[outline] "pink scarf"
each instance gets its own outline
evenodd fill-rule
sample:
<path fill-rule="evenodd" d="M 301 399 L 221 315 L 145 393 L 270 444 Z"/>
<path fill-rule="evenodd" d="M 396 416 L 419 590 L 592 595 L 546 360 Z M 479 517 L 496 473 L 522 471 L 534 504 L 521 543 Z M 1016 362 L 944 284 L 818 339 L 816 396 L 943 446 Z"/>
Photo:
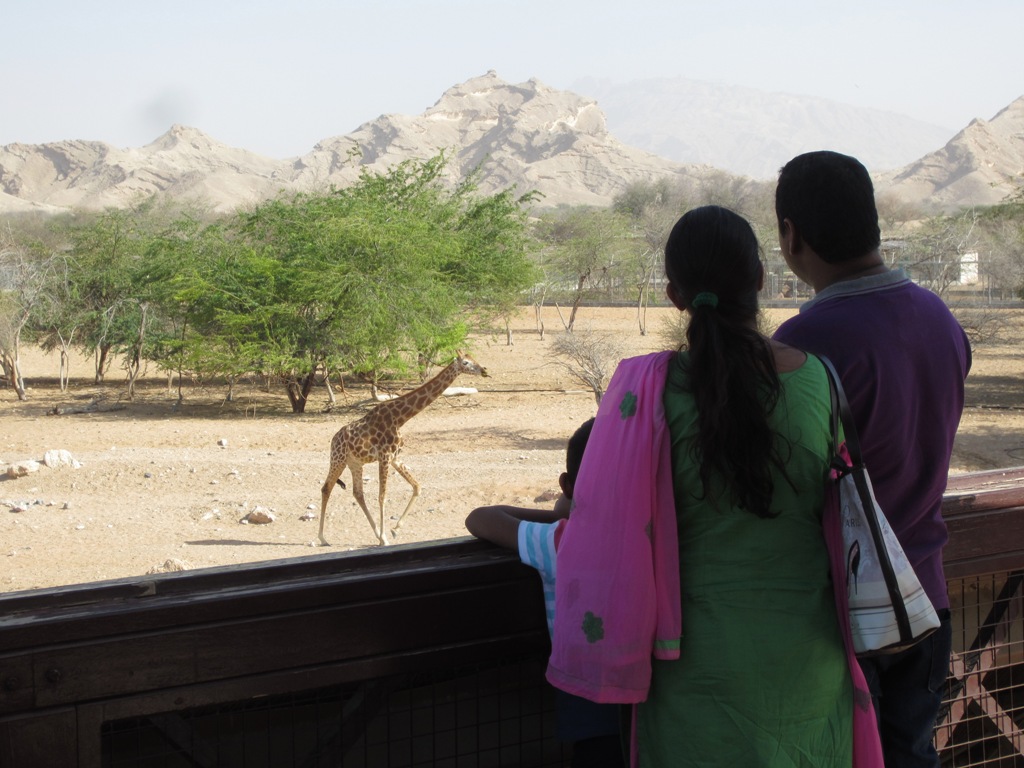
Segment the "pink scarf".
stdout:
<path fill-rule="evenodd" d="M 622 360 L 601 402 L 575 487 L 574 506 L 558 547 L 554 633 L 547 679 L 559 689 L 601 703 L 637 703 L 646 699 L 651 679 L 651 658 L 678 659 L 681 628 L 681 610 L 677 534 L 669 436 L 662 401 L 668 366 L 676 354 L 670 351 Z"/>

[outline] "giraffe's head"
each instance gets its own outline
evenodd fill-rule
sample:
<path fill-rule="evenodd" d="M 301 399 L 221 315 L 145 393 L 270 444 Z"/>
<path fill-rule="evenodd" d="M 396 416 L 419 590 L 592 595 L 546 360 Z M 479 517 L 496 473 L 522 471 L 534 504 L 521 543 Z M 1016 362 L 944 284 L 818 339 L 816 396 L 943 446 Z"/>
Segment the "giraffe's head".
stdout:
<path fill-rule="evenodd" d="M 486 369 L 460 350 L 456 352 L 456 360 L 458 369 L 460 374 L 465 374 L 478 375 L 484 377 L 489 376 Z"/>

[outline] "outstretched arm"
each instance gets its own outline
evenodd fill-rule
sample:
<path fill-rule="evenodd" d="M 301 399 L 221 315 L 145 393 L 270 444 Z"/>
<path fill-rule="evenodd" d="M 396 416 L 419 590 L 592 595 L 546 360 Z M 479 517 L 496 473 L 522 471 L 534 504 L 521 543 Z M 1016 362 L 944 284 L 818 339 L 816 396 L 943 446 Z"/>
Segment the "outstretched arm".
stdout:
<path fill-rule="evenodd" d="M 470 533 L 477 537 L 518 552 L 518 529 L 520 521 L 551 523 L 568 516 L 568 510 L 551 510 L 515 507 L 506 504 L 475 508 L 466 518 L 466 526 Z"/>

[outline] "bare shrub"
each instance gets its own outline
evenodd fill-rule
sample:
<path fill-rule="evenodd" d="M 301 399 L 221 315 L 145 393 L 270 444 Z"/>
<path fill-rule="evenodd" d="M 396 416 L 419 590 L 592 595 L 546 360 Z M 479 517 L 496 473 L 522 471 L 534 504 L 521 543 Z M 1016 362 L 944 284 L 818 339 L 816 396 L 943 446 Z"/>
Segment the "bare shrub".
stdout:
<path fill-rule="evenodd" d="M 995 343 L 1010 323 L 1006 311 L 988 306 L 967 307 L 954 305 L 951 309 L 957 320 L 963 328 L 973 346 Z"/>
<path fill-rule="evenodd" d="M 573 333 L 566 332 L 558 335 L 553 342 L 550 353 L 556 363 L 565 369 L 573 379 L 592 390 L 599 406 L 608 383 L 617 365 L 624 355 L 624 341 L 612 334 L 599 334 L 589 329 L 578 329 Z"/>
<path fill-rule="evenodd" d="M 688 343 L 686 333 L 690 316 L 684 312 L 678 311 L 670 314 L 660 325 L 658 331 L 658 337 L 666 349 L 685 349 Z"/>

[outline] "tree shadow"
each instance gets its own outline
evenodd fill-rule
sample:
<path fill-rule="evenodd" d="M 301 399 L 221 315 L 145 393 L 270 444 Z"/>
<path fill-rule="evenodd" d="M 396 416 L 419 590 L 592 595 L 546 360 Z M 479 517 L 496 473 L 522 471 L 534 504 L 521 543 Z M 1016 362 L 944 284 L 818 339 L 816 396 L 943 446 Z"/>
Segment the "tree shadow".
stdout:
<path fill-rule="evenodd" d="M 551 450 L 564 451 L 571 432 L 563 438 L 540 438 L 515 429 L 488 425 L 487 432 L 488 443 L 492 445 L 494 450 Z M 450 429 L 431 429 L 427 436 L 430 442 L 439 442 L 447 444 L 451 448 L 457 449 L 461 446 L 473 449 L 473 435 L 463 427 L 454 427 Z M 417 435 L 407 435 L 403 434 L 406 446 L 403 452 L 408 451 L 410 455 L 415 452 Z"/>
<path fill-rule="evenodd" d="M 1019 376 L 1009 375 L 978 375 L 970 374 L 967 379 L 965 385 L 965 398 L 967 407 L 983 407 L 988 406 L 1024 408 L 1024 383 Z"/>
<path fill-rule="evenodd" d="M 263 546 L 286 547 L 292 547 L 296 546 L 295 542 L 268 542 L 234 539 L 208 539 L 204 540 L 196 540 L 186 541 L 185 544 L 196 546 Z"/>

